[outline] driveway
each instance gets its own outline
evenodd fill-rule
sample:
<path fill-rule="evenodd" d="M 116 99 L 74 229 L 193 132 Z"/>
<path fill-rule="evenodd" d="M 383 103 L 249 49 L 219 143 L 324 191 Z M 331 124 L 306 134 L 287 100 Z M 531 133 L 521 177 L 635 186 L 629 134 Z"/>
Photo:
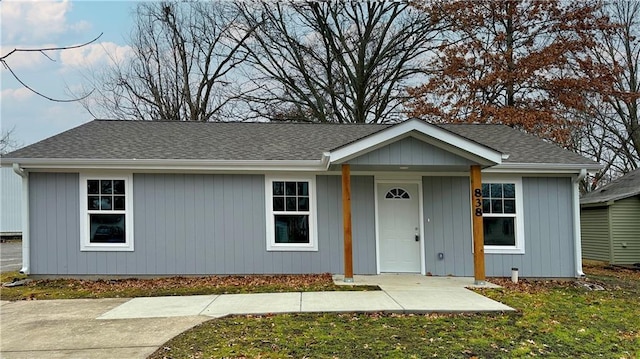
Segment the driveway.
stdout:
<path fill-rule="evenodd" d="M 0 243 L 0 272 L 17 271 L 21 269 L 22 261 L 22 241 L 11 240 L 11 241 Z"/>
<path fill-rule="evenodd" d="M 81 358 L 85 359 L 110 358 L 145 358 L 166 341 L 184 331 L 210 318 L 203 316 L 194 316 L 166 318 L 146 318 L 111 320 L 96 320 L 97 317 L 128 301 L 130 299 L 80 299 L 78 300 L 52 300 L 7 302 L 2 300 L 0 309 L 1 319 L 0 357 L 4 359 L 19 358 Z"/>

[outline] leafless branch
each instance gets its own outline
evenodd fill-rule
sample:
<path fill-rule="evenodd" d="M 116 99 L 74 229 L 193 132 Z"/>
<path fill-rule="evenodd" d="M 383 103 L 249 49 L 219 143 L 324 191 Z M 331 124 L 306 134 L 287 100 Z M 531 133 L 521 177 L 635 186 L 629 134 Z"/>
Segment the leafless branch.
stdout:
<path fill-rule="evenodd" d="M 84 100 L 93 93 L 93 89 L 81 97 L 72 99 L 57 99 L 46 95 L 36 90 L 31 86 L 27 85 L 13 70 L 7 62 L 6 59 L 15 53 L 22 52 L 38 52 L 50 60 L 56 62 L 50 56 L 46 54 L 46 51 L 60 51 L 79 48 L 86 46 L 98 40 L 104 33 L 100 33 L 97 37 L 87 42 L 77 45 L 45 48 L 25 49 L 15 48 L 5 55 L 0 56 L 0 62 L 22 86 L 39 96 L 54 102 L 74 102 Z"/>
<path fill-rule="evenodd" d="M 249 42 L 242 49 L 247 55 L 247 65 L 255 71 L 249 75 L 254 87 L 260 89 L 245 99 L 253 111 L 271 120 L 354 123 L 397 121 L 402 115 L 398 108 L 404 103 L 406 84 L 424 74 L 420 64 L 425 55 L 439 44 L 437 37 L 442 25 L 428 14 L 414 9 L 406 2 L 290 2 L 272 3 L 239 3 L 238 7 L 247 27 L 260 23 Z"/>

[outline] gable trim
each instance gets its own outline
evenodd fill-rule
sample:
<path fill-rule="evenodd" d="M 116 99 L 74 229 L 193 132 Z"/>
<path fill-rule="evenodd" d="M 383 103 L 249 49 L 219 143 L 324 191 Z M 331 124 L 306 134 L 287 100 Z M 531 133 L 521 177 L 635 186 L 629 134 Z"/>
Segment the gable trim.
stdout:
<path fill-rule="evenodd" d="M 412 136 L 446 150 L 462 157 L 470 159 L 484 165 L 494 165 L 502 163 L 503 155 L 501 152 L 475 142 L 436 126 L 417 119 L 412 119 L 395 125 L 373 134 L 333 150 L 327 153 L 330 159 L 329 162 L 333 164 L 338 164 L 346 162 L 354 158 L 374 150 L 407 137 Z"/>

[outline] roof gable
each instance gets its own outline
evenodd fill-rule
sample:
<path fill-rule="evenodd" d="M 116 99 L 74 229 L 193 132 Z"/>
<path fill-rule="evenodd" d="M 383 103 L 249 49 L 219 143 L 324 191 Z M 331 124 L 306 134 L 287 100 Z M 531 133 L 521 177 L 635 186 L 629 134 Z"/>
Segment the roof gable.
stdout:
<path fill-rule="evenodd" d="M 397 165 L 420 166 L 461 166 L 467 168 L 475 162 L 447 151 L 441 148 L 423 141 L 413 136 L 409 136 L 349 160 L 347 163 L 354 165 Z"/>
<path fill-rule="evenodd" d="M 343 163 L 367 153 L 375 150 L 410 136 L 415 137 L 454 154 L 484 165 L 493 165 L 501 163 L 502 159 L 502 153 L 496 150 L 442 128 L 417 119 L 411 119 L 387 128 L 330 151 L 329 155 L 331 163 Z"/>

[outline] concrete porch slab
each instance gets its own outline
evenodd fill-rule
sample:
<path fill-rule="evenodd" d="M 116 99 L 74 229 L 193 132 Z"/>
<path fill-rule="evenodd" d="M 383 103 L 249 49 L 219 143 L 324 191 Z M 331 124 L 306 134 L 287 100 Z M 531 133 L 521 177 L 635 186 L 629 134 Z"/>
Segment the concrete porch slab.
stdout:
<path fill-rule="evenodd" d="M 198 315 L 219 296 L 215 295 L 197 295 L 195 296 L 180 296 L 148 297 L 134 298 L 123 304 L 101 315 L 96 319 L 116 319 L 139 318 L 173 317 L 184 316 L 193 316 Z"/>
<path fill-rule="evenodd" d="M 302 301 L 301 312 L 359 312 L 364 311 L 368 312 L 373 311 L 403 311 L 402 307 L 383 291 L 364 291 L 360 292 L 306 292 L 302 293 Z"/>
<path fill-rule="evenodd" d="M 334 275 L 334 283 L 338 285 L 376 285 L 398 304 L 404 312 L 471 312 L 494 311 L 515 311 L 512 308 L 467 289 L 472 287 L 483 288 L 499 288 L 499 286 L 488 282 L 477 286 L 473 277 L 439 277 L 425 276 L 418 274 L 382 274 L 380 275 L 354 275 L 354 283 L 346 283 L 342 275 Z"/>
<path fill-rule="evenodd" d="M 461 288 L 433 288 L 435 289 L 411 290 L 389 290 L 385 292 L 396 301 L 403 308 L 405 312 L 449 312 L 453 313 L 458 312 L 510 311 L 514 311 L 514 309 L 501 303 L 488 298 L 467 289 Z"/>
<path fill-rule="evenodd" d="M 221 295 L 206 308 L 201 314 L 206 316 L 219 317 L 231 314 L 258 314 L 281 313 L 300 312 L 300 306 L 301 296 L 299 292 L 291 293 L 268 293 L 246 294 L 237 294 Z"/>
<path fill-rule="evenodd" d="M 441 288 L 454 287 L 463 288 L 468 287 L 491 288 L 499 288 L 499 286 L 489 282 L 477 286 L 473 277 L 442 277 L 426 276 L 419 274 L 404 274 L 387 273 L 376 275 L 354 275 L 354 281 L 351 283 L 344 282 L 344 275 L 333 275 L 335 285 L 376 285 L 385 291 L 385 288 L 402 288 L 406 290 L 420 290 L 423 288 Z"/>

